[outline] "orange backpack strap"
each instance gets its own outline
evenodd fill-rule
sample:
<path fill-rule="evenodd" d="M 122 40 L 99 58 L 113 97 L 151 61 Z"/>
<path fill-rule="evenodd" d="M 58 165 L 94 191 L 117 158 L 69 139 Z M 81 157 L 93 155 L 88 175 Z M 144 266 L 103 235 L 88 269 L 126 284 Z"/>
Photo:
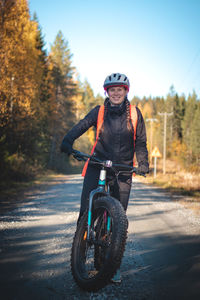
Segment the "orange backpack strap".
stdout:
<path fill-rule="evenodd" d="M 93 154 L 99 137 L 100 130 L 103 124 L 104 118 L 104 111 L 105 109 L 103 104 L 102 106 L 100 106 L 98 114 L 97 122 L 96 135 L 96 140 L 93 146 L 91 153 L 91 155 Z M 89 159 L 88 159 L 85 164 L 82 172 L 82 176 L 84 177 L 86 173 L 89 161 Z"/>
<path fill-rule="evenodd" d="M 103 104 L 102 107 L 101 105 L 98 113 L 97 126 L 96 136 L 96 140 L 98 139 L 101 127 L 102 127 L 104 120 L 104 112 L 105 108 Z"/>
<path fill-rule="evenodd" d="M 135 151 L 135 146 L 136 134 L 137 126 L 138 116 L 137 112 L 136 107 L 135 105 L 130 105 L 130 115 L 132 124 L 134 131 L 134 137 L 133 135 L 134 143 L 134 149 Z M 135 158 L 133 158 L 133 166 L 135 166 Z"/>

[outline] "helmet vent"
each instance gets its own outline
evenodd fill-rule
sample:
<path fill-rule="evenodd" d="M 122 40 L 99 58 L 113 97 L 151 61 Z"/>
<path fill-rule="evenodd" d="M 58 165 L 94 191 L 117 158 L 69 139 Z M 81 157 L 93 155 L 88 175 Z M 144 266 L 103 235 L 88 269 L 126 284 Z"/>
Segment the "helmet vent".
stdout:
<path fill-rule="evenodd" d="M 130 84 L 127 76 L 123 74 L 118 73 L 114 73 L 110 75 L 106 77 L 106 78 L 104 82 L 104 88 L 107 92 L 108 88 L 115 86 L 122 86 L 126 88 L 128 90 L 129 90 Z"/>

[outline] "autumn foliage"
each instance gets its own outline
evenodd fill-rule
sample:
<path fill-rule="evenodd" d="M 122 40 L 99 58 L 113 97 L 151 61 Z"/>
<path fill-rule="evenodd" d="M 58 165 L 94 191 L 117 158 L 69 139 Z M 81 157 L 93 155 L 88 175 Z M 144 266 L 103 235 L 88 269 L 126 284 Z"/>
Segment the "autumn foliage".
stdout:
<path fill-rule="evenodd" d="M 132 102 L 138 105 L 141 109 L 146 123 L 148 143 L 149 152 L 151 156 L 151 150 L 156 146 L 163 152 L 164 125 L 163 114 L 164 112 L 168 113 L 166 131 L 166 145 L 167 157 L 177 162 L 188 171 L 193 171 L 200 172 L 200 137 L 199 133 L 200 127 L 200 102 L 195 92 L 189 95 L 187 99 L 184 95 L 179 96 L 175 91 L 173 85 L 165 99 L 158 97 L 152 99 L 151 97 L 147 98 L 139 99 L 135 97 Z"/>
<path fill-rule="evenodd" d="M 103 98 L 99 95 L 95 96 L 92 89 L 87 81 L 80 82 L 78 73 L 72 63 L 72 56 L 68 43 L 60 30 L 48 54 L 45 48 L 45 43 L 39 23 L 35 14 L 31 19 L 27 0 L 0 0 L 0 157 L 1 179 L 8 180 L 18 180 L 29 178 L 39 171 L 48 168 L 64 172 L 70 170 L 70 163 L 68 157 L 60 152 L 60 144 L 63 137 L 70 128 L 88 113 L 91 108 L 98 104 L 103 104 Z M 166 98 L 154 98 L 132 99 L 142 110 L 144 119 L 157 118 L 151 129 L 153 138 L 150 140 L 150 123 L 146 122 L 149 149 L 156 144 L 162 152 L 163 130 L 163 121 L 158 112 L 169 111 L 174 113 L 167 125 L 167 156 L 180 161 L 186 166 L 195 167 L 199 165 L 200 159 L 200 137 L 199 133 L 200 115 L 200 105 L 195 92 L 186 99 L 184 95 L 179 96 L 171 89 Z M 95 138 L 95 131 L 91 128 L 75 145 L 86 152 L 90 150 Z"/>

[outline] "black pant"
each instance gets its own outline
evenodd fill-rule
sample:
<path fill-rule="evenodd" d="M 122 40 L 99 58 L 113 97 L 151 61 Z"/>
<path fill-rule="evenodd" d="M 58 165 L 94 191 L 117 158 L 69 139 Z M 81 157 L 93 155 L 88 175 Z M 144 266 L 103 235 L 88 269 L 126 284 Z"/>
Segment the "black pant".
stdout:
<path fill-rule="evenodd" d="M 117 182 L 116 178 L 112 174 L 108 174 L 108 178 L 110 189 L 110 195 L 119 200 L 124 208 L 125 212 L 127 210 L 132 180 L 132 175 L 120 175 Z M 80 212 L 78 220 L 78 222 L 85 211 L 88 207 L 89 203 L 89 196 L 91 191 L 97 188 L 100 170 L 99 169 L 89 165 L 84 179 L 82 192 L 81 199 L 81 203 Z"/>

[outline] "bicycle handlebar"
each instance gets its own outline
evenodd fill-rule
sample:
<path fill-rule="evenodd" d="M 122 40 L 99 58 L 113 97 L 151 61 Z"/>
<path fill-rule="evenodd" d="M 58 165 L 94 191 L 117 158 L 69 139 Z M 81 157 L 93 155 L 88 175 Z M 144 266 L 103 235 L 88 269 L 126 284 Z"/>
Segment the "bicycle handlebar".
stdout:
<path fill-rule="evenodd" d="M 104 161 L 100 159 L 93 155 L 89 155 L 85 153 L 73 149 L 72 156 L 79 161 L 86 161 L 89 159 L 90 159 L 90 163 L 103 166 L 104 167 L 108 169 L 112 169 L 116 172 L 115 168 L 119 170 L 120 173 L 134 173 L 145 177 L 145 174 L 138 171 L 138 169 L 134 167 L 128 165 L 122 164 L 116 164 L 109 160 Z"/>

